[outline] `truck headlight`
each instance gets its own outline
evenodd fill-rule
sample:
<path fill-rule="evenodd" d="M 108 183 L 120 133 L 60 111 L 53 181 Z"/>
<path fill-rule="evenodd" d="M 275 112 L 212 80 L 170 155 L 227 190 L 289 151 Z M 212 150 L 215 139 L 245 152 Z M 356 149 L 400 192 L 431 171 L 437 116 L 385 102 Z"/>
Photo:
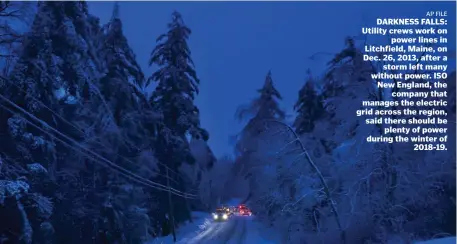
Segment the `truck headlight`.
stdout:
<path fill-rule="evenodd" d="M 213 218 L 216 219 L 218 218 L 218 215 L 214 214 L 213 214 Z"/>
<path fill-rule="evenodd" d="M 227 213 L 226 215 L 225 213 L 223 216 L 223 219 L 227 219 L 228 217 Z"/>

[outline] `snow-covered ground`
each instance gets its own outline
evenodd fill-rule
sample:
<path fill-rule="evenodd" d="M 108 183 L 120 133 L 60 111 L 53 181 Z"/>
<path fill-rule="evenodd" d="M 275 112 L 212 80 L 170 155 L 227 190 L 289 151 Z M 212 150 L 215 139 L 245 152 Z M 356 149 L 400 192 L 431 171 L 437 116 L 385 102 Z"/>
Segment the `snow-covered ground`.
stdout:
<path fill-rule="evenodd" d="M 274 231 L 268 230 L 260 223 L 255 220 L 255 216 L 234 216 L 225 222 L 217 222 L 213 221 L 211 213 L 203 212 L 192 212 L 193 223 L 187 223 L 181 226 L 177 230 L 177 244 L 250 244 L 254 243 L 261 244 L 273 244 L 280 243 L 279 238 Z M 449 237 L 434 240 L 414 242 L 414 244 L 457 244 L 456 237 Z M 158 238 L 145 244 L 174 244 L 171 234 L 170 236 Z M 229 205 L 237 205 L 240 203 L 239 199 L 235 199 L 225 204 Z"/>
<path fill-rule="evenodd" d="M 177 230 L 177 240 L 176 244 L 250 244 L 254 243 L 261 244 L 275 244 L 280 243 L 279 237 L 275 236 L 275 233 L 267 230 L 261 224 L 256 221 L 254 216 L 250 217 L 244 216 L 235 216 L 226 222 L 214 222 L 211 218 L 211 213 L 193 212 L 194 223 L 188 223 Z M 426 241 L 414 242 L 414 244 L 456 244 L 457 242 L 456 237 L 449 237 Z M 146 244 L 172 244 L 174 243 L 171 236 L 159 238 Z"/>
<path fill-rule="evenodd" d="M 178 241 L 186 239 L 190 237 L 195 236 L 204 231 L 208 229 L 212 224 L 212 220 L 210 217 L 209 213 L 203 212 L 192 212 L 192 217 L 193 221 L 192 223 L 188 222 L 180 227 L 176 230 L 177 239 Z M 174 243 L 173 240 L 172 235 L 168 235 L 170 236 L 162 237 L 158 238 L 144 244 L 169 244 Z"/>
<path fill-rule="evenodd" d="M 268 240 L 261 233 L 263 229 L 260 224 L 255 221 L 254 216 L 234 216 L 225 222 L 217 222 L 213 221 L 211 213 L 199 212 L 192 212 L 193 223 L 187 223 L 177 229 L 177 244 L 217 244 L 221 243 L 234 244 L 250 244 L 254 243 L 265 244 L 273 244 L 279 242 Z M 174 243 L 171 235 L 164 237 L 158 238 L 145 244 L 170 244 Z M 239 199 L 233 199 L 225 203 L 227 205 L 236 206 L 242 201 Z M 270 234 L 268 238 L 273 237 Z"/>
<path fill-rule="evenodd" d="M 457 241 L 456 237 L 445 237 L 447 238 L 443 238 L 426 241 L 418 242 L 414 243 L 416 244 L 456 244 L 457 242 Z"/>
<path fill-rule="evenodd" d="M 258 225 L 261 225 L 255 221 L 253 216 L 234 216 L 226 222 L 216 222 L 211 220 L 211 216 L 208 212 L 204 217 L 204 213 L 194 213 L 194 216 L 199 216 L 199 219 L 194 220 L 194 223 L 188 223 L 177 230 L 177 244 L 220 244 L 224 243 L 231 244 L 250 244 L 254 243 L 265 244 L 274 244 L 279 242 L 271 240 L 267 240 L 261 232 L 262 228 Z M 159 238 L 146 244 L 172 244 L 173 242 L 171 235 L 166 237 Z"/>

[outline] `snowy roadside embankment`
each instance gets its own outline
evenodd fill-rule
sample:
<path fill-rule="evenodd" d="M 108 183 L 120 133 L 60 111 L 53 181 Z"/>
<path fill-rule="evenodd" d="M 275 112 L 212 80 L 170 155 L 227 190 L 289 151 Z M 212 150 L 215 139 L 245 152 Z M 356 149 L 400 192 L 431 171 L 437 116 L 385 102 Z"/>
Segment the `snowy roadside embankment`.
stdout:
<path fill-rule="evenodd" d="M 227 228 L 222 228 L 222 223 L 214 223 L 211 213 L 207 212 L 192 212 L 193 223 L 188 222 L 178 227 L 176 231 L 176 235 L 177 243 L 187 243 L 192 242 L 198 239 L 207 239 L 218 232 L 223 232 Z M 145 243 L 146 244 L 169 244 L 174 243 L 172 235 L 163 237 L 159 237 Z M 241 199 L 232 199 L 225 202 L 225 205 L 233 206 L 237 206 L 241 203 Z"/>
<path fill-rule="evenodd" d="M 176 231 L 176 238 L 178 242 L 184 240 L 191 238 L 206 230 L 212 223 L 211 216 L 208 212 L 192 212 L 192 218 L 193 222 L 188 222 L 180 226 Z M 171 233 L 169 236 L 161 237 L 157 238 L 145 243 L 146 244 L 169 244 L 174 243 Z"/>
<path fill-rule="evenodd" d="M 456 237 L 447 237 L 445 238 L 436 239 L 425 241 L 416 242 L 413 244 L 456 244 L 457 242 L 457 241 Z"/>
<path fill-rule="evenodd" d="M 255 220 L 254 216 L 253 219 L 249 221 L 246 222 L 246 227 L 247 233 L 243 243 L 249 244 L 252 243 L 273 244 L 275 244 L 280 243 L 280 238 L 277 232 L 274 232 L 273 230 L 266 227 L 261 223 Z"/>

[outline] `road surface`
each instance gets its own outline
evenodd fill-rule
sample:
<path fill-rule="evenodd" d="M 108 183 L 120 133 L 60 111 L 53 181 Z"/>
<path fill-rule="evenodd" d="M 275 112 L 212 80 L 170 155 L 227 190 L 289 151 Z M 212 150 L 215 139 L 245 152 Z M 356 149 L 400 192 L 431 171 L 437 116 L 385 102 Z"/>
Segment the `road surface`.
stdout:
<path fill-rule="evenodd" d="M 224 243 L 231 244 L 239 243 L 240 244 L 247 243 L 248 235 L 248 229 L 252 221 L 252 217 L 246 216 L 232 216 L 229 220 L 222 222 L 218 222 L 214 221 L 205 229 L 193 236 L 181 239 L 178 243 L 181 244 L 220 244 Z"/>
<path fill-rule="evenodd" d="M 276 244 L 283 243 L 273 236 L 278 233 L 273 231 L 264 229 L 254 220 L 255 216 L 234 216 L 227 221 L 223 222 L 216 222 L 211 219 L 211 214 L 207 213 L 200 213 L 199 218 L 200 222 L 197 221 L 179 229 L 178 230 L 178 235 L 177 242 L 173 242 L 171 236 L 166 237 L 153 240 L 146 244 L 231 244 L 251 244 L 255 243 L 260 244 Z M 415 244 L 453 244 L 457 243 L 455 237 L 451 237 L 420 242 L 412 242 Z"/>

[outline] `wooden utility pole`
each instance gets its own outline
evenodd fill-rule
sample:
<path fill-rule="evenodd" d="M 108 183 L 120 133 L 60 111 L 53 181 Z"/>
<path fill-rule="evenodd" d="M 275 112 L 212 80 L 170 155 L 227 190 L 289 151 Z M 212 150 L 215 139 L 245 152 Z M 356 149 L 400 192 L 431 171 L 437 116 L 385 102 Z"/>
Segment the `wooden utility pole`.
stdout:
<path fill-rule="evenodd" d="M 186 198 L 182 199 L 186 202 L 185 203 L 189 219 L 189 222 L 192 223 L 193 223 L 192 216 L 191 207 L 190 209 L 189 199 Z"/>
<path fill-rule="evenodd" d="M 172 200 L 170 184 L 169 174 L 169 170 L 167 166 L 166 171 L 167 185 L 168 191 L 169 209 L 169 222 L 171 230 L 173 237 L 173 241 L 176 242 L 176 236 L 175 229 L 174 216 Z"/>

